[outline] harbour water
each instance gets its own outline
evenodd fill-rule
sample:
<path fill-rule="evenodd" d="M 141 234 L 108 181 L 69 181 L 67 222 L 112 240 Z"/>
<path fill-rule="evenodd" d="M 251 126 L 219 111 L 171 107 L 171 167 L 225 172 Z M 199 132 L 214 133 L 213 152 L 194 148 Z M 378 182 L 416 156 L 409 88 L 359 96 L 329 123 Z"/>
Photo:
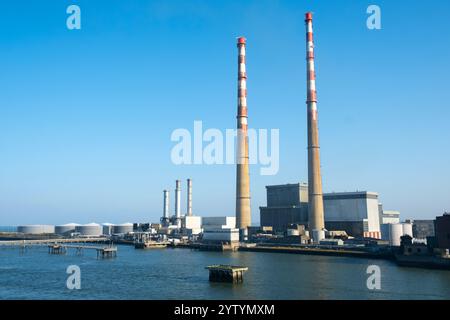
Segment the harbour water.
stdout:
<path fill-rule="evenodd" d="M 391 261 L 338 257 L 314 256 L 274 253 L 236 252 L 207 252 L 184 249 L 171 249 L 137 250 L 130 246 L 121 245 L 116 259 L 97 259 L 94 251 L 86 250 L 82 256 L 75 255 L 75 250 L 69 250 L 66 255 L 49 255 L 46 247 L 31 247 L 24 251 L 18 248 L 0 248 L 0 299 L 434 299 L 450 299 L 450 271 L 407 268 L 401 268 Z M 244 274 L 244 284 L 209 283 L 207 266 L 212 264 L 230 264 L 247 266 L 250 270 Z M 81 270 L 81 290 L 69 290 L 66 286 L 67 276 L 66 270 L 69 265 L 78 265 Z M 368 265 L 379 265 L 381 272 L 381 290 L 369 290 L 366 283 L 369 276 L 366 272 Z"/>

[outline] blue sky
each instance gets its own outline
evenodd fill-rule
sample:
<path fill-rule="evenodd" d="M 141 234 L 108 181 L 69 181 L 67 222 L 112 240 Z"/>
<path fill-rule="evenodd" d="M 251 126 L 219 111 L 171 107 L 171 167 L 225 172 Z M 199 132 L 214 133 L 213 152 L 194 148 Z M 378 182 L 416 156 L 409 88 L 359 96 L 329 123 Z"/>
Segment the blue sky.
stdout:
<path fill-rule="evenodd" d="M 194 213 L 201 215 L 235 215 L 235 169 L 233 165 L 211 166 L 175 166 L 170 159 L 172 131 L 178 128 L 193 129 L 194 120 L 202 120 L 204 128 L 235 128 L 237 59 L 236 36 L 247 36 L 249 127 L 280 130 L 280 170 L 276 176 L 260 176 L 258 166 L 251 166 L 252 217 L 255 223 L 259 221 L 259 206 L 265 205 L 265 185 L 307 181 L 305 82 L 305 46 L 304 13 L 310 10 L 314 13 L 319 119 L 324 192 L 366 190 L 379 192 L 385 208 L 400 210 L 403 218 L 432 218 L 450 208 L 450 139 L 449 123 L 450 25 L 448 21 L 449 1 L 277 1 L 273 0 L 233 1 L 174 0 L 170 1 L 62 1 L 3 1 L 0 8 L 0 225 L 31 223 L 158 221 L 162 211 L 162 189 L 174 190 L 175 178 L 183 179 L 183 212 L 185 207 L 185 178 L 193 178 Z M 66 9 L 72 3 L 81 7 L 82 30 L 66 29 Z M 366 8 L 371 4 L 380 5 L 382 15 L 382 30 L 368 30 Z"/>

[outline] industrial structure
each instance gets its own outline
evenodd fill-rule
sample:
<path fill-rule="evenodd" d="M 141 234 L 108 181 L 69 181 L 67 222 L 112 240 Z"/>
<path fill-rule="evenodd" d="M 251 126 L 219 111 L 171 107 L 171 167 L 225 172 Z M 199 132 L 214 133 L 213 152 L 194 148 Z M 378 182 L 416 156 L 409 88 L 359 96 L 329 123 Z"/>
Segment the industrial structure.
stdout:
<path fill-rule="evenodd" d="M 307 12 L 305 18 L 306 27 L 307 69 L 307 117 L 308 139 L 308 171 L 309 219 L 308 223 L 309 229 L 313 236 L 314 242 L 318 242 L 325 236 L 322 232 L 325 227 L 324 218 L 324 209 L 322 189 L 322 183 L 320 161 L 318 125 L 317 97 L 316 90 L 314 59 L 314 46 L 312 20 L 312 12 Z"/>
<path fill-rule="evenodd" d="M 192 181 L 191 179 L 187 179 L 187 209 L 186 216 L 192 216 Z"/>
<path fill-rule="evenodd" d="M 80 225 L 76 226 L 75 231 L 77 233 L 82 236 L 100 236 L 103 234 L 103 230 L 102 226 L 96 223 L 90 223 L 88 224 Z"/>
<path fill-rule="evenodd" d="M 427 237 L 434 237 L 435 235 L 435 225 L 434 220 L 426 220 L 414 219 L 413 224 L 413 238 L 420 239 L 427 239 Z"/>
<path fill-rule="evenodd" d="M 69 224 L 57 225 L 56 225 L 54 230 L 55 234 L 65 236 L 75 232 L 75 228 L 80 224 L 72 223 L 67 223 Z"/>
<path fill-rule="evenodd" d="M 297 183 L 299 184 L 291 184 L 266 186 L 267 202 L 267 207 L 260 207 L 260 220 L 261 226 L 268 226 L 272 227 L 274 232 L 283 233 L 286 231 L 291 224 L 295 224 L 308 225 L 308 185 L 304 183 L 303 184 Z"/>
<path fill-rule="evenodd" d="M 163 199 L 163 215 L 161 219 L 161 224 L 166 227 L 168 226 L 170 222 L 169 213 L 169 192 L 168 190 L 164 190 L 163 193 L 164 198 Z"/>
<path fill-rule="evenodd" d="M 237 122 L 237 159 L 236 188 L 236 215 L 237 227 L 240 231 L 243 239 L 248 228 L 251 224 L 250 190 L 249 163 L 248 140 L 248 124 L 247 101 L 247 89 L 246 82 L 247 78 L 246 67 L 246 39 L 243 37 L 239 37 L 237 41 L 238 53 L 238 99 Z"/>
<path fill-rule="evenodd" d="M 17 227 L 17 231 L 18 233 L 31 234 L 54 234 L 55 232 L 55 226 L 51 225 L 23 225 Z"/>
<path fill-rule="evenodd" d="M 435 224 L 435 233 L 437 248 L 444 249 L 450 249 L 450 213 L 445 213 L 441 216 L 436 217 Z"/>
<path fill-rule="evenodd" d="M 357 191 L 355 192 L 349 192 L 329 193 L 324 195 L 325 225 L 328 230 L 342 230 L 355 237 L 366 237 L 380 239 L 381 237 L 379 215 L 379 210 L 378 206 L 379 202 L 377 192 Z"/>
<path fill-rule="evenodd" d="M 344 231 L 349 235 L 356 237 L 368 237 L 377 239 L 381 238 L 380 231 L 379 210 L 378 205 L 378 194 L 373 192 L 359 191 L 361 192 L 352 192 L 330 193 L 323 195 L 325 226 L 327 230 L 335 230 Z M 304 183 L 266 186 L 267 196 L 267 207 L 260 207 L 260 216 L 261 226 L 271 226 L 275 232 L 285 232 L 291 224 L 307 225 L 309 215 L 310 217 L 308 202 L 308 185 Z"/>
<path fill-rule="evenodd" d="M 175 199 L 175 215 L 173 221 L 173 226 L 174 224 L 177 228 L 181 228 L 181 182 L 180 180 L 176 180 Z"/>
<path fill-rule="evenodd" d="M 225 217 L 203 217 L 202 222 L 203 236 L 202 240 L 205 242 L 230 243 L 234 243 L 239 242 L 239 234 L 240 230 L 236 226 L 236 217 Z"/>

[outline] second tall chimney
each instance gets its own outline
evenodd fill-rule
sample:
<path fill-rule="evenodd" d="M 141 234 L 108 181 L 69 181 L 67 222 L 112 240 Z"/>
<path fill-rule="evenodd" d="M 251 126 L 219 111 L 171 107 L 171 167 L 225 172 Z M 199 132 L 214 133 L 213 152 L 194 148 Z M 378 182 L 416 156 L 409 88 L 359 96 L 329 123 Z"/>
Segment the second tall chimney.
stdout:
<path fill-rule="evenodd" d="M 243 37 L 239 37 L 237 41 L 238 53 L 238 99 L 237 122 L 237 160 L 236 187 L 236 227 L 240 229 L 242 234 L 251 224 L 250 193 L 249 162 L 248 141 L 248 130 L 247 98 L 247 92 L 246 81 L 247 77 L 246 70 L 246 39 Z"/>
<path fill-rule="evenodd" d="M 315 234 L 319 234 L 324 228 L 324 211 L 323 202 L 322 183 L 320 163 L 318 123 L 317 100 L 314 61 L 314 47 L 312 21 L 312 13 L 308 12 L 305 17 L 306 32 L 307 77 L 307 116 L 308 138 L 308 178 L 309 210 L 309 230 Z M 316 242 L 321 240 L 319 235 L 319 239 L 312 239 Z"/>

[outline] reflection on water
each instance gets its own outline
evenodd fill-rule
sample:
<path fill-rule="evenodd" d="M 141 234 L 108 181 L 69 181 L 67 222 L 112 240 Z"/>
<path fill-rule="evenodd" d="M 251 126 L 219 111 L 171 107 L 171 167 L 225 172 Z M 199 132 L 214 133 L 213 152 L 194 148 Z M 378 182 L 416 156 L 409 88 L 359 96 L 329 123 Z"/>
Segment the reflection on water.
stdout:
<path fill-rule="evenodd" d="M 94 252 L 85 252 L 83 256 L 77 256 L 72 250 L 66 255 L 49 255 L 46 248 L 32 248 L 22 252 L 18 249 L 0 249 L 0 299 L 450 299 L 450 271 L 402 268 L 388 261 L 286 254 L 241 252 L 228 253 L 192 251 L 187 249 L 136 250 L 128 246 L 119 246 L 118 258 L 110 260 L 97 260 Z M 244 284 L 211 283 L 208 279 L 208 272 L 204 267 L 211 264 L 230 264 L 249 266 L 249 271 L 244 275 Z M 367 277 L 366 268 L 373 263 L 381 267 L 381 291 L 372 291 L 366 288 Z M 66 267 L 73 264 L 78 265 L 81 269 L 81 290 L 68 290 L 65 285 L 67 280 Z"/>

